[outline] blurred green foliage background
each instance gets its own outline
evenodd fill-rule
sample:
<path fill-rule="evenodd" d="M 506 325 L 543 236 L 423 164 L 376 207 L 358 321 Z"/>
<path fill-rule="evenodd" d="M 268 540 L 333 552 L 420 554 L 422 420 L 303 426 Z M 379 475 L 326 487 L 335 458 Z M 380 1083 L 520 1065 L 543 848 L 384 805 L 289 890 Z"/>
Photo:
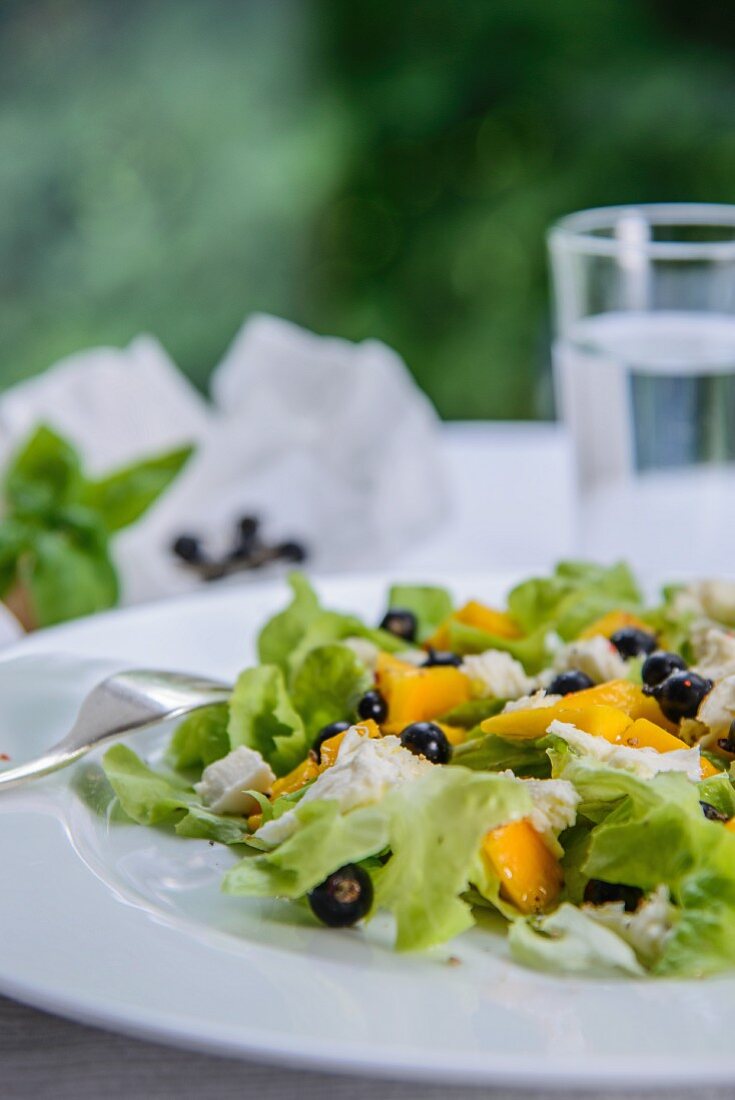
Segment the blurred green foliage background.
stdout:
<path fill-rule="evenodd" d="M 124 343 L 143 329 L 158 335 L 177 362 L 201 385 L 248 312 L 263 309 L 353 340 L 375 335 L 395 346 L 446 417 L 520 417 L 549 414 L 548 315 L 544 230 L 560 214 L 589 205 L 656 200 L 735 201 L 735 7 L 713 0 L 477 0 L 407 3 L 371 0 L 6 0 L 0 7 L 0 385 L 6 386 L 80 347 Z"/>

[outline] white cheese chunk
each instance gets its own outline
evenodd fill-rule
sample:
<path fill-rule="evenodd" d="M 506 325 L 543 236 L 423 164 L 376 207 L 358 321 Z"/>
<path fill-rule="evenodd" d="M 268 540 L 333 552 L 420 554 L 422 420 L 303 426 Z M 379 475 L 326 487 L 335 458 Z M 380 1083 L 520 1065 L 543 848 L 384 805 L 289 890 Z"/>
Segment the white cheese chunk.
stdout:
<path fill-rule="evenodd" d="M 553 720 L 547 732 L 560 738 L 583 755 L 591 758 L 606 766 L 628 771 L 644 779 L 652 778 L 657 774 L 665 772 L 677 772 L 685 774 L 691 780 L 698 781 L 701 777 L 701 759 L 699 747 L 660 753 L 649 747 L 633 748 L 608 742 L 605 738 L 588 734 L 569 723 Z"/>
<path fill-rule="evenodd" d="M 259 808 L 258 802 L 245 791 L 252 790 L 267 794 L 275 780 L 275 775 L 260 753 L 250 748 L 241 746 L 205 768 L 200 782 L 195 785 L 195 789 L 206 806 L 217 813 L 235 813 L 245 815 L 256 812 Z"/>
<path fill-rule="evenodd" d="M 627 677 L 627 665 L 613 644 L 604 635 L 594 635 L 593 637 L 572 642 L 561 649 L 554 658 L 554 671 L 560 672 L 576 669 L 586 674 L 596 684 Z"/>
<path fill-rule="evenodd" d="M 561 779 L 528 779 L 516 777 L 510 768 L 497 773 L 523 784 L 524 789 L 530 794 L 533 807 L 528 819 L 535 830 L 543 839 L 555 856 L 560 857 L 564 852 L 557 840 L 559 834 L 576 822 L 576 811 L 581 798 L 571 782 Z"/>
<path fill-rule="evenodd" d="M 403 746 L 398 737 L 390 735 L 379 738 L 365 737 L 354 727 L 346 733 L 334 765 L 323 772 L 305 794 L 302 802 L 330 799 L 338 801 L 343 812 L 364 805 L 379 801 L 387 791 L 419 776 L 434 766 L 423 758 L 416 756 Z"/>
<path fill-rule="evenodd" d="M 706 623 L 695 628 L 692 633 L 692 644 L 697 661 L 692 670 L 705 677 L 716 681 L 735 674 L 735 633 Z"/>
<path fill-rule="evenodd" d="M 338 802 L 342 812 L 380 801 L 389 791 L 417 778 L 435 766 L 423 758 L 415 755 L 403 747 L 398 737 L 390 735 L 379 738 L 370 738 L 359 732 L 359 727 L 352 727 L 346 734 L 340 746 L 336 762 L 322 773 L 307 790 L 299 804 L 321 800 L 333 800 Z M 279 819 L 264 823 L 254 836 L 274 847 L 288 837 L 299 824 L 294 811 L 289 811 Z"/>
<path fill-rule="evenodd" d="M 515 700 L 508 701 L 503 708 L 503 713 L 529 709 L 541 709 L 553 706 L 564 698 L 560 695 L 547 693 L 541 689 L 530 695 L 523 696 Z"/>
<path fill-rule="evenodd" d="M 471 680 L 473 695 L 481 698 L 492 697 L 500 699 L 515 699 L 532 691 L 536 682 L 526 674 L 522 664 L 508 653 L 498 650 L 489 650 L 480 654 L 465 656 L 460 670 Z"/>
<path fill-rule="evenodd" d="M 556 848 L 555 841 L 559 833 L 572 826 L 576 820 L 576 810 L 580 800 L 580 796 L 570 781 L 559 779 L 527 779 L 522 781 L 526 790 L 530 793 L 533 804 L 533 809 L 530 819 L 532 826 L 546 841 L 552 848 Z"/>
<path fill-rule="evenodd" d="M 264 842 L 268 848 L 274 848 L 285 842 L 298 829 L 298 820 L 294 810 L 288 810 L 277 819 L 273 819 L 261 825 L 254 835 L 259 840 Z"/>
<path fill-rule="evenodd" d="M 379 647 L 368 639 L 359 637 L 348 637 L 343 640 L 342 644 L 348 647 L 365 666 L 369 671 L 374 672 L 380 651 Z"/>
<path fill-rule="evenodd" d="M 697 722 L 704 724 L 714 739 L 726 736 L 732 723 L 735 719 L 735 675 L 730 675 L 719 681 L 704 698 L 697 712 Z"/>
<path fill-rule="evenodd" d="M 402 650 L 395 653 L 394 656 L 405 663 L 413 665 L 415 667 L 419 667 L 423 666 L 427 658 L 426 650 L 415 648 L 410 649 Z"/>
<path fill-rule="evenodd" d="M 662 884 L 646 898 L 634 912 L 626 912 L 622 901 L 606 903 L 600 906 L 583 905 L 582 909 L 590 918 L 614 931 L 627 941 L 642 962 L 649 964 L 655 961 L 660 955 L 673 929 L 675 910 L 671 904 L 667 887 Z"/>
<path fill-rule="evenodd" d="M 676 593 L 672 602 L 672 610 L 675 615 L 694 615 L 703 616 L 720 623 L 735 626 L 735 582 L 731 580 L 709 579 L 690 583 Z"/>
<path fill-rule="evenodd" d="M 701 580 L 696 587 L 697 595 L 706 615 L 715 620 L 730 625 L 735 625 L 735 581 L 719 579 Z"/>

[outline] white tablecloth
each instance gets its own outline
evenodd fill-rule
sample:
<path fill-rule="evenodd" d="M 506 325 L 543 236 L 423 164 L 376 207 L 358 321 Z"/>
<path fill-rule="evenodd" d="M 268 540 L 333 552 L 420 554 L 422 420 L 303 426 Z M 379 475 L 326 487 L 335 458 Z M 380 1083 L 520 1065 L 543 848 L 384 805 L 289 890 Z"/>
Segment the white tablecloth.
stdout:
<path fill-rule="evenodd" d="M 335 1100 L 379 1097 L 383 1100 L 425 1100 L 479 1096 L 481 1091 L 351 1079 L 293 1072 L 165 1048 L 62 1021 L 0 997 L 0 1095 L 12 1099 L 52 1097 L 56 1100 L 159 1098 L 202 1097 L 271 1100 Z M 404 556 L 398 564 L 401 572 L 429 573 L 456 569 L 465 571 L 528 569 L 573 551 L 574 514 L 569 449 L 563 433 L 553 425 L 476 425 L 447 425 L 445 436 L 445 459 L 454 488 L 454 512 L 446 527 Z M 714 1100 L 730 1093 L 699 1091 L 699 1100 Z M 491 1094 L 519 1099 L 522 1094 L 502 1090 Z M 441 1008 L 437 1006 L 437 1026 L 441 1028 Z M 549 492 L 537 493 L 541 480 Z"/>

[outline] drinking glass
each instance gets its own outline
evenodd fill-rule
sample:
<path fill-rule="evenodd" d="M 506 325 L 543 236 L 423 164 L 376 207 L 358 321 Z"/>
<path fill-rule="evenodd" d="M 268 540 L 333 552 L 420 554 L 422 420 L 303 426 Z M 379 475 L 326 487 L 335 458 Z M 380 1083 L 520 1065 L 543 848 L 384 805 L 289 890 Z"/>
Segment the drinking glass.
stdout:
<path fill-rule="evenodd" d="M 579 494 L 579 548 L 583 554 L 607 561 L 623 557 L 651 572 L 735 572 L 735 205 L 657 204 L 594 209 L 566 216 L 550 230 L 549 239 L 556 318 L 554 380 L 557 402 L 573 442 Z"/>

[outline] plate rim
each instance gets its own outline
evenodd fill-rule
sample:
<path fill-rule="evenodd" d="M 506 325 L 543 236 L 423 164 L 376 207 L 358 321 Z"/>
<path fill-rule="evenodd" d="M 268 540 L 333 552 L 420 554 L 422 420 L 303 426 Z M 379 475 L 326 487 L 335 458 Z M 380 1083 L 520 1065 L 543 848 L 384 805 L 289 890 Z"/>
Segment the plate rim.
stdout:
<path fill-rule="evenodd" d="M 570 1064 L 569 1056 L 528 1063 L 528 1055 L 490 1056 L 464 1050 L 449 1055 L 445 1047 L 437 1056 L 423 1049 L 373 1046 L 367 1052 L 364 1043 L 316 1044 L 312 1038 L 254 1028 L 210 1031 L 207 1021 L 200 1018 L 197 1025 L 140 1004 L 127 1010 L 104 994 L 97 998 L 78 991 L 64 995 L 38 980 L 14 976 L 8 961 L 0 959 L 0 993 L 33 1007 L 84 1024 L 175 1047 L 248 1060 L 284 1068 L 385 1079 L 440 1082 L 461 1085 L 541 1087 L 548 1090 L 614 1087 L 648 1089 L 678 1086 L 730 1084 L 735 1074 L 735 1055 L 702 1064 L 637 1054 L 597 1059 L 592 1067 L 586 1054 L 579 1064 Z M 120 609 L 55 627 L 21 640 L 0 653 L 0 661 L 52 651 L 55 639 L 96 630 L 114 620 L 146 617 L 193 605 L 230 601 L 233 591 L 199 592 L 136 607 Z M 432 571 L 432 577 L 456 588 L 474 583 L 496 588 L 518 577 L 517 571 L 488 571 L 460 577 L 453 571 Z M 358 588 L 387 581 L 385 571 L 315 578 L 316 586 Z M 238 595 L 250 591 L 283 595 L 286 591 L 282 579 L 235 590 Z"/>

